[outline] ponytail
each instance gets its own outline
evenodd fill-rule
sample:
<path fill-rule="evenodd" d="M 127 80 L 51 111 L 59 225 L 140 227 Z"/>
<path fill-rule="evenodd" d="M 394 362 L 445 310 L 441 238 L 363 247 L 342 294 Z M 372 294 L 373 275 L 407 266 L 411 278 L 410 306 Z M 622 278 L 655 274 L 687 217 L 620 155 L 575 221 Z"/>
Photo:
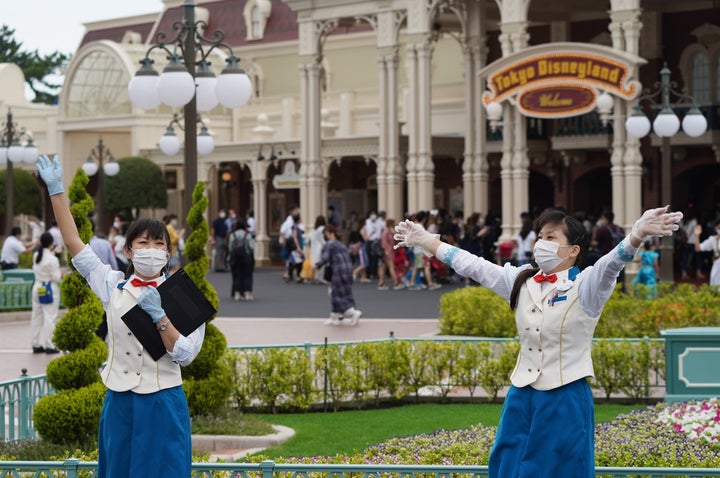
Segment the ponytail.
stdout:
<path fill-rule="evenodd" d="M 536 267 L 523 270 L 519 273 L 514 282 L 510 297 L 510 306 L 512 310 L 516 310 L 520 289 L 527 279 L 535 275 L 540 269 L 539 267 Z"/>
<path fill-rule="evenodd" d="M 36 258 L 35 263 L 40 263 L 43 256 L 44 250 L 53 244 L 54 240 L 53 236 L 47 232 L 43 232 L 40 237 L 40 246 L 38 250 Z"/>

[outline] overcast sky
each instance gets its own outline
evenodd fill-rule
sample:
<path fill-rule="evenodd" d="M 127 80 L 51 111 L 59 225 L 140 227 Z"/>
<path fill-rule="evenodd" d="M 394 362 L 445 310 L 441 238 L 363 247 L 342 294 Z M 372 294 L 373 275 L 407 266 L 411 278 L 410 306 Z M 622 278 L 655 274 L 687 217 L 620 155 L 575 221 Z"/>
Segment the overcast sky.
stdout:
<path fill-rule="evenodd" d="M 75 53 L 84 33 L 83 23 L 141 14 L 161 12 L 163 5 L 162 0 L 0 0 L 0 23 L 8 25 L 15 30 L 15 39 L 23 44 L 24 49 L 32 51 L 36 49 L 42 54 L 48 54 L 54 51 L 60 51 L 64 53 Z"/>

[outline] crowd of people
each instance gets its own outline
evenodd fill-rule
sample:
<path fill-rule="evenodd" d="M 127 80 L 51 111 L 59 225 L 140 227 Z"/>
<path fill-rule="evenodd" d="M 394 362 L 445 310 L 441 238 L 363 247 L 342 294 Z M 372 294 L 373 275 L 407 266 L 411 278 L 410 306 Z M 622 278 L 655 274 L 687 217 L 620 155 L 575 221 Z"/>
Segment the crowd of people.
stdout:
<path fill-rule="evenodd" d="M 344 221 L 338 218 L 333 207 L 329 207 L 326 215 L 317 216 L 312 231 L 307 233 L 297 205 L 292 205 L 279 231 L 281 256 L 285 264 L 283 275 L 284 282 L 323 284 L 330 282 L 331 276 L 325 273 L 326 262 L 322 261 L 322 250 L 327 239 L 323 231 L 332 224 L 335 238 L 346 246 L 353 282 L 374 283 L 378 290 L 433 290 L 453 281 L 461 281 L 468 285 L 473 283 L 472 279 L 458 275 L 435 257 L 429 257 L 419 250 L 408 247 L 394 248 L 393 229 L 397 222 L 394 218 L 388 218 L 384 211 L 369 210 L 363 219 L 353 210 Z M 501 241 L 501 218 L 492 212 L 487 214 L 474 213 L 465 218 L 461 212 L 450 214 L 442 209 L 406 214 L 400 221 L 410 220 L 448 244 L 458 247 L 495 264 L 521 266 L 531 262 L 537 237 L 533 224 L 540 211 L 522 213 L 520 217 L 520 230 L 512 239 Z M 677 253 L 675 257 L 681 268 L 682 280 L 689 280 L 692 274 L 700 280 L 707 278 L 703 272 L 711 267 L 712 257 L 719 258 L 717 238 L 720 234 L 720 219 L 696 230 L 697 223 L 692 212 L 685 220 L 673 239 Z M 589 240 L 587 252 L 579 266 L 583 268 L 594 264 L 622 241 L 626 234 L 624 228 L 615 223 L 615 216 L 612 210 L 604 210 L 597 215 L 578 212 L 572 215 L 583 226 Z M 653 237 L 641 245 L 642 252 L 637 255 L 638 271 L 631 282 L 626 285 L 624 268 L 619 273 L 617 281 L 622 291 L 642 285 L 650 296 L 654 296 L 659 278 L 659 238 Z M 720 284 L 720 261 L 715 261 L 717 277 L 709 282 L 714 285 Z"/>

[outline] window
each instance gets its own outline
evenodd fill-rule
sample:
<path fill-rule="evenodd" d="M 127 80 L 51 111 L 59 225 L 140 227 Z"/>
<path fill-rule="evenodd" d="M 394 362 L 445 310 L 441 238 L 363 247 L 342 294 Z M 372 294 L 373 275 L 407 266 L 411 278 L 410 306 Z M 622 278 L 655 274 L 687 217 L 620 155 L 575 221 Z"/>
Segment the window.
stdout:
<path fill-rule="evenodd" d="M 704 53 L 698 53 L 693 58 L 692 62 L 691 93 L 697 102 L 701 104 L 710 103 L 710 74 L 708 56 Z"/>

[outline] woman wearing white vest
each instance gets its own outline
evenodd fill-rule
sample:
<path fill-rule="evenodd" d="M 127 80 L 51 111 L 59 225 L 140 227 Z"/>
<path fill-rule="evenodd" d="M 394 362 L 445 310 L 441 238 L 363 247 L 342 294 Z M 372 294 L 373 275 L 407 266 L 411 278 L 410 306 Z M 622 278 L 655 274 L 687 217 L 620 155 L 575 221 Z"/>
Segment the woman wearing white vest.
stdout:
<path fill-rule="evenodd" d="M 534 247 L 534 259 L 538 267 L 529 264 L 518 267 L 507 264 L 500 266 L 440 241 L 438 236 L 407 220 L 395 227 L 397 247 L 420 247 L 427 255 L 435 255 L 462 276 L 467 276 L 505 298 L 516 312 L 516 321 L 521 348 L 511 379 L 512 385 L 507 393 L 494 445 L 489 458 L 489 478 L 534 478 L 539 477 L 594 478 L 594 407 L 592 394 L 586 378 L 594 375 L 591 357 L 592 336 L 603 307 L 613 292 L 618 274 L 633 258 L 643 241 L 649 237 L 670 235 L 677 229 L 683 213 L 670 212 L 664 207 L 647 211 L 635 222 L 631 234 L 593 265 L 581 271 L 577 267 L 588 246 L 589 238 L 582 223 L 558 210 L 547 210 L 534 222 L 538 239 Z"/>
<path fill-rule="evenodd" d="M 165 313 L 156 287 L 165 280 L 171 240 L 165 226 L 160 220 L 144 219 L 132 223 L 127 232 L 125 252 L 129 260 L 127 277 L 102 263 L 89 246 L 80 239 L 62 184 L 62 168 L 56 155 L 52 162 L 44 155 L 39 158 L 37 169 L 47 186 L 55 216 L 73 263 L 102 303 L 107 316 L 108 333 L 106 339 L 109 355 L 101 375 L 107 389 L 100 418 L 98 454 L 98 476 L 104 478 L 139 476 L 171 478 L 190 476 L 192 459 L 189 410 L 182 386 L 180 367 L 188 365 L 200 352 L 205 332 L 204 324 L 186 338 L 179 333 Z M 148 314 L 159 331 L 167 353 L 155 362 L 120 317 L 137 304 Z"/>

